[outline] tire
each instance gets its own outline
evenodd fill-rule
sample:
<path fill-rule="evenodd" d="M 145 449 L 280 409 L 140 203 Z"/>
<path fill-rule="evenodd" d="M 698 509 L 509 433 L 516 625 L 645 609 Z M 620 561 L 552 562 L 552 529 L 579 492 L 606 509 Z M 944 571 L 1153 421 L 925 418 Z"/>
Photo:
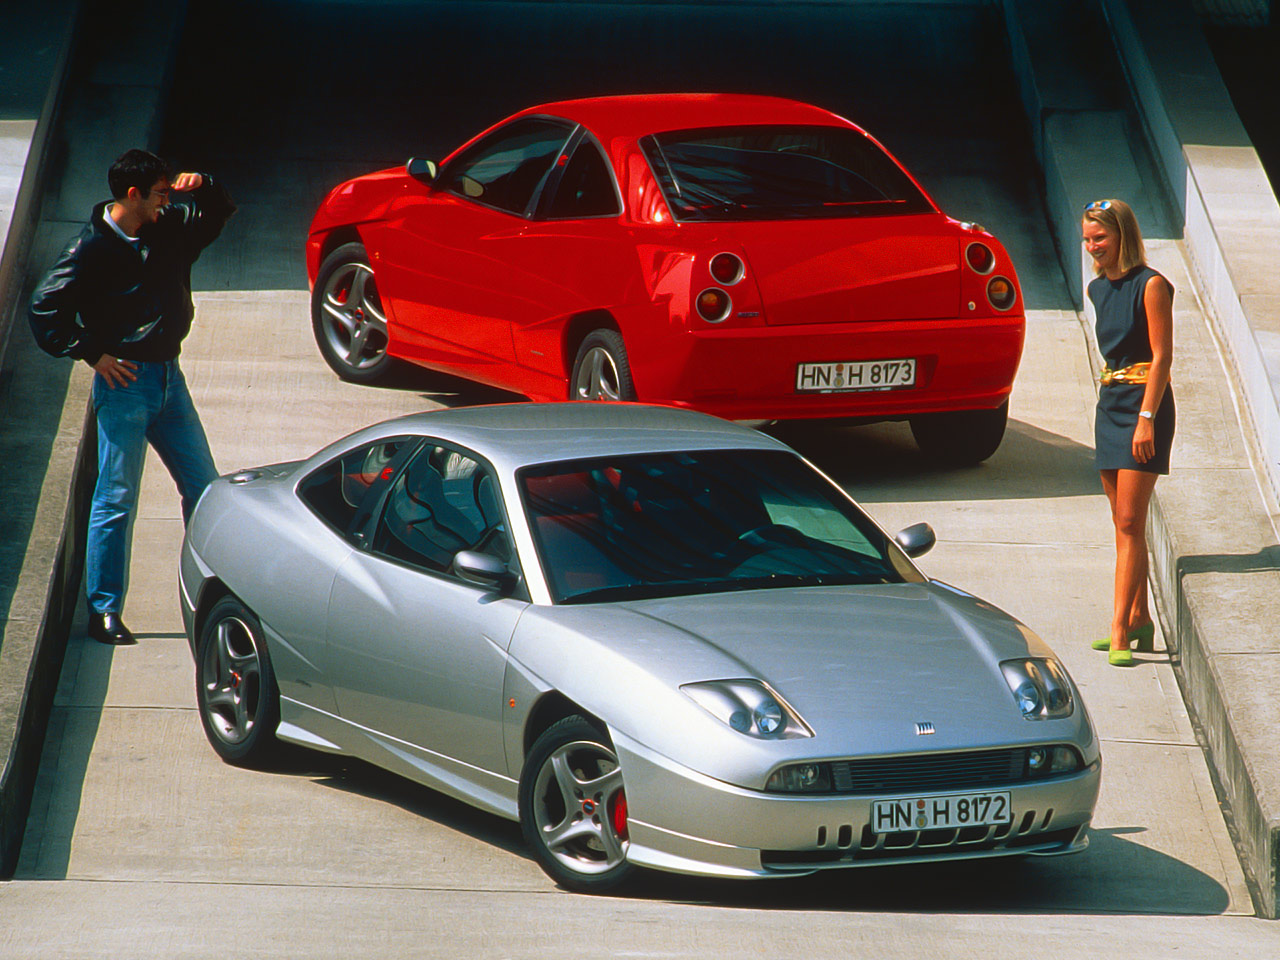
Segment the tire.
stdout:
<path fill-rule="evenodd" d="M 617 758 L 606 734 L 581 716 L 570 716 L 552 725 L 536 740 L 526 760 L 519 787 L 519 813 L 523 834 L 543 870 L 562 887 L 579 892 L 596 893 L 613 890 L 630 878 L 635 868 L 626 861 L 627 839 L 625 794 Z"/>
<path fill-rule="evenodd" d="M 313 335 L 325 361 L 342 379 L 352 382 L 370 384 L 383 379 L 395 366 L 395 361 L 387 354 L 388 338 L 386 317 L 378 293 L 375 279 L 363 243 L 353 242 L 338 247 L 325 258 L 318 272 L 312 295 L 311 307 Z"/>
<path fill-rule="evenodd" d="M 268 765 L 277 752 L 279 744 L 275 736 L 279 720 L 279 693 L 260 623 L 251 611 L 234 597 L 225 597 L 215 604 L 205 621 L 197 648 L 196 669 L 196 698 L 201 721 L 210 744 L 223 760 L 234 765 L 260 767 Z"/>
<path fill-rule="evenodd" d="M 570 381 L 569 400 L 635 401 L 637 397 L 629 366 L 625 344 L 620 334 L 612 329 L 602 328 L 591 332 L 583 340 L 577 352 Z"/>
<path fill-rule="evenodd" d="M 920 415 L 909 419 L 912 433 L 921 451 L 931 460 L 949 466 L 974 466 L 991 457 L 1000 445 L 1007 425 L 1008 405 L 1007 401 L 993 410 L 962 411 Z"/>

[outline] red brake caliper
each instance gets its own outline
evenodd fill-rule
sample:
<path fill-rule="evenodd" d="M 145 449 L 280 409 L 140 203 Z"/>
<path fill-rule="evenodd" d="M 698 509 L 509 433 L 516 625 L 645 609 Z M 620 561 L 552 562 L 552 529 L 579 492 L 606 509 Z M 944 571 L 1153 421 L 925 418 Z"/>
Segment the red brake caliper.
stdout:
<path fill-rule="evenodd" d="M 626 797 L 624 791 L 618 791 L 611 800 L 610 811 L 612 824 L 615 834 L 624 841 L 628 838 L 628 814 Z"/>

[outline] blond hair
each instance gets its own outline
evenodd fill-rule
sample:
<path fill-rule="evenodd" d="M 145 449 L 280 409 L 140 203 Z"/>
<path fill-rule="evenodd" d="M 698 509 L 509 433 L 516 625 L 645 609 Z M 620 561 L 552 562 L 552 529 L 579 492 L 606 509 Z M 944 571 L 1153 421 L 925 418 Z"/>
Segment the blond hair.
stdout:
<path fill-rule="evenodd" d="M 1135 213 L 1126 202 L 1116 199 L 1109 199 L 1088 204 L 1081 222 L 1096 222 L 1119 238 L 1120 243 L 1118 268 L 1126 273 L 1136 267 L 1146 265 L 1145 249 L 1140 228 Z M 1095 275 L 1103 273 L 1096 260 L 1093 266 Z"/>

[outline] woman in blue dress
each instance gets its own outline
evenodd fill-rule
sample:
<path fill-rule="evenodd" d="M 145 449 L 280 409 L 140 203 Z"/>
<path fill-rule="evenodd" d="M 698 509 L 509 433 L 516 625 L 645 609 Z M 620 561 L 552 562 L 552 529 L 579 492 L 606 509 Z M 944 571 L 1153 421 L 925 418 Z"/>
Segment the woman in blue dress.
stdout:
<path fill-rule="evenodd" d="M 1094 201 L 1086 206 L 1082 221 L 1083 241 L 1096 275 L 1086 291 L 1097 312 L 1097 339 L 1105 362 L 1095 420 L 1095 461 L 1111 507 L 1116 539 L 1115 603 L 1109 636 L 1093 643 L 1094 648 L 1108 650 L 1111 665 L 1133 665 L 1132 649 L 1147 651 L 1153 648 L 1154 628 L 1148 602 L 1147 508 L 1158 475 L 1167 473 L 1176 417 L 1170 377 L 1173 348 L 1172 284 L 1147 264 L 1140 229 L 1132 209 L 1121 200 Z"/>

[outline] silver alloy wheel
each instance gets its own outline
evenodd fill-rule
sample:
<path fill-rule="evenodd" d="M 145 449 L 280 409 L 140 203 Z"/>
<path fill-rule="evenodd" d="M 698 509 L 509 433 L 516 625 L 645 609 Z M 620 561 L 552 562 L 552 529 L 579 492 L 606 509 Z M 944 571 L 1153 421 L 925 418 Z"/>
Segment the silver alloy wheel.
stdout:
<path fill-rule="evenodd" d="M 542 841 L 553 857 L 574 873 L 591 875 L 602 874 L 624 863 L 627 841 L 616 833 L 612 819 L 613 806 L 623 788 L 622 776 L 615 753 L 601 744 L 588 741 L 573 741 L 554 750 L 538 771 L 533 793 L 533 819 Z"/>
<path fill-rule="evenodd" d="M 575 394 L 579 400 L 593 400 L 616 401 L 622 399 L 619 384 L 620 378 L 615 359 L 609 350 L 602 346 L 595 346 L 588 351 L 579 367 L 575 383 Z"/>
<path fill-rule="evenodd" d="M 242 618 L 230 616 L 216 623 L 213 641 L 207 644 L 201 668 L 201 681 L 204 691 L 203 708 L 211 730 L 228 744 L 243 743 L 253 732 L 261 706 L 262 676 L 260 655 L 255 634 Z"/>
<path fill-rule="evenodd" d="M 387 346 L 387 321 L 378 297 L 372 271 L 365 263 L 349 262 L 335 269 L 327 279 L 322 293 L 323 332 L 332 353 L 353 371 L 367 370 L 383 360 Z"/>

